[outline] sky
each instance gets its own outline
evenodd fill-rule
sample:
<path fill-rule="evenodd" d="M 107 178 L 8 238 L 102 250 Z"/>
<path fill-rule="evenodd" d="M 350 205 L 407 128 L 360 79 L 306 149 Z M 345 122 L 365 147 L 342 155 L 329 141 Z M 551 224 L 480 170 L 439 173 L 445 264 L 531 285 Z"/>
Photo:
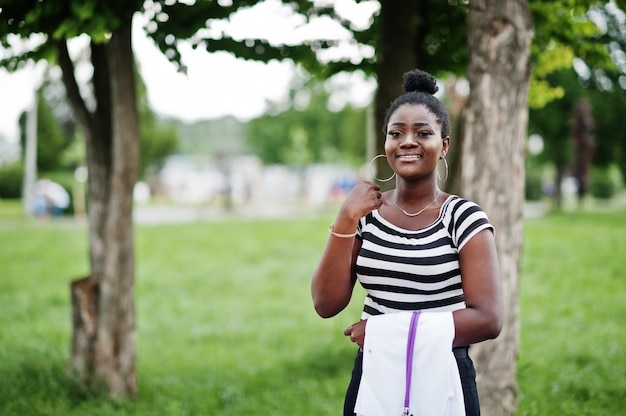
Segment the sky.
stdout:
<path fill-rule="evenodd" d="M 290 61 L 264 63 L 239 60 L 224 52 L 210 54 L 201 49 L 193 50 L 185 45 L 181 47 L 183 63 L 187 68 L 187 74 L 177 72 L 175 66 L 168 61 L 144 32 L 145 18 L 137 14 L 133 23 L 133 47 L 141 74 L 147 87 L 148 99 L 153 110 L 161 115 L 179 118 L 188 122 L 231 115 L 243 120 L 259 116 L 267 107 L 267 101 L 279 101 L 286 96 L 290 82 L 297 69 Z M 339 53 L 355 59 L 374 52 L 370 50 L 358 49 L 349 43 L 349 33 L 331 22 L 320 19 L 308 25 L 293 17 L 280 1 L 269 0 L 254 9 L 238 13 L 225 30 L 238 37 L 261 36 L 272 42 L 280 42 L 288 39 L 293 42 L 312 37 L 319 33 L 345 40 L 344 44 L 321 58 L 328 59 Z M 41 81 L 45 67 L 44 63 L 28 65 L 20 71 L 11 74 L 0 68 L 0 136 L 13 143 L 18 140 L 18 119 L 20 114 L 32 106 L 35 89 Z M 334 95 L 337 107 L 348 101 L 358 105 L 365 105 L 371 98 L 376 84 L 359 73 L 350 76 L 344 75 L 338 76 L 334 81 L 341 91 Z M 355 4 L 352 0 L 339 0 L 334 3 L 343 15 L 348 16 L 358 26 L 367 25 L 369 18 L 377 7 L 377 2 Z M 70 45 L 70 54 L 78 54 L 87 39 L 79 39 Z"/>

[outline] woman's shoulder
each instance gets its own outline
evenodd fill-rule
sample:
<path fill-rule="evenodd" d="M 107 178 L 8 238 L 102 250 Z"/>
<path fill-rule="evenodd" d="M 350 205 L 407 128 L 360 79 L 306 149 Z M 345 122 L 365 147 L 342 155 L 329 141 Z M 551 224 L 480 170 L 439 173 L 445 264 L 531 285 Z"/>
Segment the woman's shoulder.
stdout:
<path fill-rule="evenodd" d="M 479 204 L 473 201 L 455 194 L 447 194 L 446 200 L 444 204 L 452 209 L 459 210 L 459 209 L 463 210 L 468 209 L 477 209 L 483 211 Z"/>
<path fill-rule="evenodd" d="M 451 236 L 455 245 L 460 250 L 466 242 L 483 229 L 488 229 L 495 230 L 486 213 L 476 202 L 455 195 L 451 195 L 446 202 L 447 203 L 446 210 L 443 221 Z"/>
<path fill-rule="evenodd" d="M 471 200 L 455 195 L 449 195 L 444 203 L 442 211 L 442 216 L 453 222 L 453 223 L 464 222 L 469 219 L 475 219 L 478 217 L 487 219 L 487 213 L 481 208 L 479 204 Z"/>

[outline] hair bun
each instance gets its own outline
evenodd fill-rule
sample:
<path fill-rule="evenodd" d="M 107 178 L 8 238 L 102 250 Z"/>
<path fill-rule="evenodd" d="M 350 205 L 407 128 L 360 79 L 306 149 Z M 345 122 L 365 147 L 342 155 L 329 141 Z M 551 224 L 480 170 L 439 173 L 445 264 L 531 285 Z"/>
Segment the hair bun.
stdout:
<path fill-rule="evenodd" d="M 424 92 L 433 95 L 439 90 L 436 79 L 430 74 L 421 70 L 417 69 L 410 72 L 405 73 L 403 78 L 404 78 L 403 86 L 406 93 L 415 92 Z"/>

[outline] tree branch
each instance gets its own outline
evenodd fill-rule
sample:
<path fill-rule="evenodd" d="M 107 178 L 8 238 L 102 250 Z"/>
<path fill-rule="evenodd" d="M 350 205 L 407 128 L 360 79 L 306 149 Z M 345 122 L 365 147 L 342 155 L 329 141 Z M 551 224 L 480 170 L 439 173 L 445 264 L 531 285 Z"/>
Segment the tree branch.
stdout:
<path fill-rule="evenodd" d="M 87 108 L 84 100 L 81 94 L 76 80 L 74 74 L 74 65 L 68 53 L 67 44 L 65 40 L 61 40 L 57 42 L 56 41 L 58 62 L 62 70 L 62 74 L 63 82 L 65 86 L 68 98 L 80 123 L 87 128 L 91 123 L 92 115 Z"/>

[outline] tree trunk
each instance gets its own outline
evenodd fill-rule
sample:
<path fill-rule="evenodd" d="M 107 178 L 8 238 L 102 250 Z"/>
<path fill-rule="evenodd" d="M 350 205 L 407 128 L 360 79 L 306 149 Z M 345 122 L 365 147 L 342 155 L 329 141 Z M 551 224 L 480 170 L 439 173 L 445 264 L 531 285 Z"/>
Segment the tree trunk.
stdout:
<path fill-rule="evenodd" d="M 133 293 L 134 279 L 134 258 L 132 214 L 133 192 L 138 170 L 138 133 L 136 109 L 134 60 L 131 45 L 131 34 L 132 12 L 122 17 L 123 24 L 114 32 L 107 47 L 107 55 L 111 80 L 112 135 L 113 140 L 111 189 L 108 203 L 104 234 L 106 246 L 104 265 L 104 273 L 100 282 L 99 292 L 100 296 L 98 328 L 95 349 L 95 374 L 105 379 L 113 395 L 134 395 L 137 390 L 135 368 L 135 342 Z"/>
<path fill-rule="evenodd" d="M 403 93 L 402 76 L 405 72 L 415 69 L 416 65 L 416 33 L 417 29 L 415 15 L 417 8 L 418 0 L 409 0 L 405 1 L 382 1 L 380 14 L 381 34 L 380 47 L 378 51 L 379 57 L 377 76 L 378 86 L 375 98 L 375 138 L 377 154 L 384 154 L 384 137 L 382 136 L 383 120 L 386 111 L 394 99 Z M 380 157 L 377 161 L 376 169 L 378 178 L 384 179 L 390 177 L 393 173 L 385 158 Z M 394 186 L 394 181 L 378 183 L 382 189 L 389 189 Z"/>
<path fill-rule="evenodd" d="M 448 168 L 446 173 L 445 165 L 442 161 L 439 167 L 439 171 L 441 179 L 439 186 L 448 193 L 457 195 L 461 195 L 461 184 L 463 137 L 465 110 L 467 103 L 467 97 L 459 93 L 458 88 L 458 78 L 450 76 L 446 81 L 445 87 L 446 105 L 449 116 L 451 129 L 450 138 L 450 146 L 446 158 Z"/>
<path fill-rule="evenodd" d="M 92 44 L 91 57 L 94 68 L 93 88 L 98 107 L 92 113 L 88 110 L 78 90 L 65 44 L 59 45 L 59 59 L 70 101 L 78 118 L 85 130 L 89 176 L 88 203 L 90 243 L 91 276 L 72 283 L 72 294 L 74 329 L 70 364 L 78 379 L 91 386 L 103 385 L 108 393 L 114 396 L 136 395 L 134 307 L 133 297 L 134 267 L 132 216 L 132 197 L 138 169 L 138 131 L 135 98 L 134 60 L 131 45 L 132 10 L 121 17 L 121 26 L 112 33 L 107 45 Z"/>
<path fill-rule="evenodd" d="M 37 87 L 33 95 L 33 100 L 32 107 L 27 111 L 26 126 L 26 133 L 24 151 L 24 174 L 22 188 L 22 196 L 23 210 L 27 217 L 36 214 L 35 203 L 35 187 L 38 173 L 37 166 L 37 121 L 38 103 L 40 87 Z"/>
<path fill-rule="evenodd" d="M 526 0 L 478 0 L 470 2 L 468 20 L 469 24 L 468 39 L 470 58 L 468 74 L 471 88 L 464 128 L 462 188 L 464 197 L 477 201 L 485 210 L 496 228 L 496 240 L 499 256 L 503 289 L 504 323 L 501 335 L 495 340 L 479 344 L 472 348 L 477 365 L 481 407 L 485 415 L 513 415 L 517 405 L 516 365 L 519 340 L 519 316 L 518 283 L 523 235 L 525 148 L 528 115 L 527 102 L 530 71 L 529 55 L 532 36 L 532 25 Z"/>
<path fill-rule="evenodd" d="M 97 294 L 95 280 L 89 277 L 88 277 L 71 282 L 72 320 L 72 324 L 74 329 L 72 343 L 72 355 L 70 363 L 70 367 L 78 377 L 79 381 L 85 383 L 90 381 L 89 375 L 93 373 L 93 361 L 92 346 L 95 341 L 97 317 Z"/>

